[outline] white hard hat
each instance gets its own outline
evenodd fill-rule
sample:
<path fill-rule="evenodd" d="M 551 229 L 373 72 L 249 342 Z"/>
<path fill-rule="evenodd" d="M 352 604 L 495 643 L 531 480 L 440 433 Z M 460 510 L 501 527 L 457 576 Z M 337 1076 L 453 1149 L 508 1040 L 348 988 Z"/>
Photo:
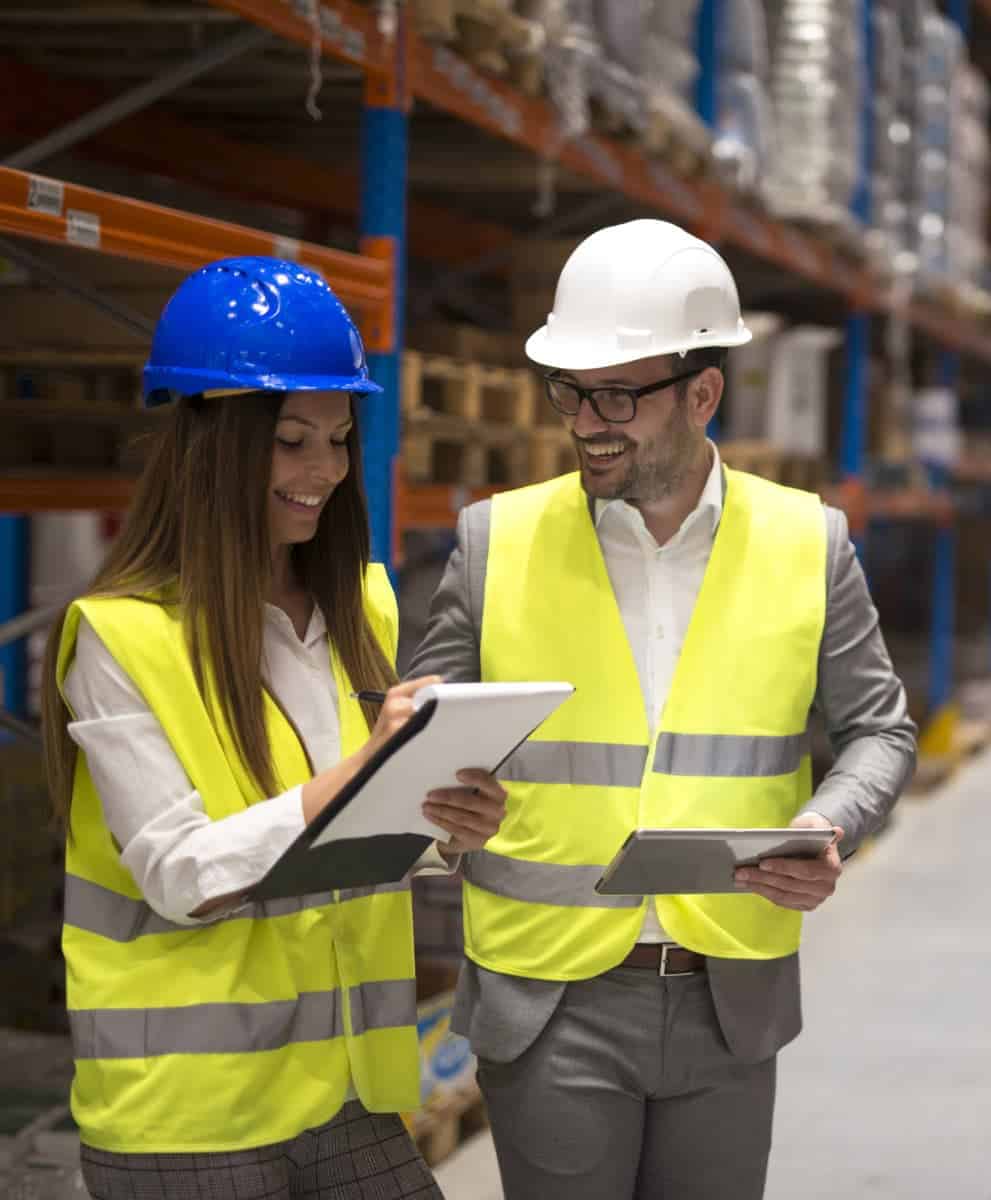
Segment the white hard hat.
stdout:
<path fill-rule="evenodd" d="M 737 288 L 727 264 L 711 246 L 671 223 L 646 218 L 604 228 L 589 236 L 571 254 L 559 276 L 553 307 L 546 324 L 528 339 L 525 353 L 537 364 L 557 369 L 586 370 L 623 364 L 644 358 L 710 348 L 741 346 L 753 338 L 742 319 Z"/>

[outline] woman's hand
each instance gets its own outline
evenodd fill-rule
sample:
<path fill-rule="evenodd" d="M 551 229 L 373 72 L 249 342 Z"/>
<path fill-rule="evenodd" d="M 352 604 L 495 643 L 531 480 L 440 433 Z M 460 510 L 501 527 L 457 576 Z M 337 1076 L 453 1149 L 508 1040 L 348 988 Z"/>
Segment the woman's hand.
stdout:
<path fill-rule="evenodd" d="M 423 813 L 432 822 L 445 830 L 451 835 L 446 843 L 438 843 L 438 848 L 445 857 L 483 848 L 490 838 L 497 833 L 506 813 L 506 792 L 491 773 L 478 769 L 466 769 L 458 772 L 457 777 L 464 787 L 439 789 L 430 792 L 423 806 Z"/>
<path fill-rule="evenodd" d="M 304 821 L 308 825 L 317 815 L 366 764 L 374 753 L 394 732 L 405 724 L 414 711 L 412 698 L 419 689 L 427 685 L 442 682 L 441 677 L 435 675 L 407 681 L 388 690 L 369 739 L 359 751 L 320 773 L 303 785 L 301 796 Z"/>
<path fill-rule="evenodd" d="M 389 689 L 381 706 L 378 717 L 365 748 L 365 756 L 366 760 L 398 730 L 407 722 L 414 712 L 413 697 L 420 689 L 428 685 L 442 683 L 442 677 L 438 675 L 431 675 L 401 683 Z"/>

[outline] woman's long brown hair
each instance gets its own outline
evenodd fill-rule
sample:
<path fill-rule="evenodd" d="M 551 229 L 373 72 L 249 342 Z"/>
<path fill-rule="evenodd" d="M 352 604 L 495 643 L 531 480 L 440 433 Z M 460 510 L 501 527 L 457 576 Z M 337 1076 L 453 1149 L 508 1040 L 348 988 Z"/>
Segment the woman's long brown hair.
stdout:
<path fill-rule="evenodd" d="M 212 670 L 220 712 L 232 733 L 243 761 L 263 793 L 271 796 L 278 788 L 264 722 L 262 662 L 263 620 L 271 573 L 267 509 L 275 428 L 284 394 L 259 392 L 211 399 L 184 397 L 165 412 L 165 427 L 154 436 L 127 520 L 86 595 L 106 597 L 133 597 L 179 605 L 198 685 L 204 695 L 207 663 Z M 323 509 L 314 539 L 291 549 L 298 578 L 324 613 L 330 638 L 354 687 L 384 690 L 397 678 L 365 618 L 362 585 L 370 553 L 369 525 L 363 492 L 357 412 L 356 419 L 347 440 L 351 467 Z M 71 799 L 76 749 L 65 728 L 71 717 L 56 683 L 56 665 L 65 616 L 64 611 L 49 634 L 41 692 L 46 764 L 56 819 L 66 825 Z M 376 710 L 363 706 L 370 728 Z"/>

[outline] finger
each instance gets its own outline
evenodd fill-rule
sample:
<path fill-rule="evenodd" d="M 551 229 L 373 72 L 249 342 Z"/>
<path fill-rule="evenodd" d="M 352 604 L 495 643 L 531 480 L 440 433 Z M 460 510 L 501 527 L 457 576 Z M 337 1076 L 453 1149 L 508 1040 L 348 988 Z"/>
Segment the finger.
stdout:
<path fill-rule="evenodd" d="M 482 848 L 488 841 L 491 835 L 457 828 L 440 821 L 435 821 L 436 825 L 448 834 L 448 839 L 445 845 L 448 851 L 454 853 L 461 853 Z"/>
<path fill-rule="evenodd" d="M 424 803 L 423 810 L 428 816 L 434 812 L 451 822 L 459 823 L 468 828 L 487 829 L 494 833 L 501 823 L 502 813 L 494 807 L 466 807 L 456 803 L 448 803 L 431 799 Z"/>
<path fill-rule="evenodd" d="M 811 859 L 789 858 L 769 858 L 763 860 L 755 870 L 796 879 L 815 880 L 836 875 L 839 864 L 838 857 L 835 865 L 827 859 L 821 858 Z"/>
<path fill-rule="evenodd" d="M 501 790 L 484 793 L 473 788 L 442 788 L 433 790 L 427 794 L 426 800 L 453 805 L 472 811 L 497 812 L 501 815 L 505 815 L 506 805 L 506 794 Z"/>
<path fill-rule="evenodd" d="M 386 720 L 399 718 L 406 721 L 414 712 L 414 706 L 412 700 L 406 697 L 389 697 L 383 707 L 382 715 Z"/>
<path fill-rule="evenodd" d="M 480 792 L 501 799 L 506 799 L 507 793 L 505 789 L 491 772 L 478 768 L 465 768 L 457 772 L 457 779 L 467 787 L 475 788 Z"/>
<path fill-rule="evenodd" d="M 422 688 L 429 685 L 442 683 L 443 679 L 440 675 L 430 675 L 410 680 L 394 685 L 387 693 L 387 697 L 411 697 Z"/>
<path fill-rule="evenodd" d="M 760 896 L 778 906 L 799 911 L 811 911 L 818 907 L 828 896 L 805 893 L 799 893 L 765 883 L 760 885 L 751 885 L 751 893 Z"/>
<path fill-rule="evenodd" d="M 500 821 L 497 815 L 483 812 L 474 812 L 455 806 L 430 802 L 423 805 L 424 816 L 450 832 L 483 834 L 487 837 L 493 836 L 499 829 Z"/>
<path fill-rule="evenodd" d="M 505 809 L 492 805 L 481 806 L 481 808 L 466 808 L 459 804 L 447 804 L 428 800 L 424 805 L 424 813 L 428 820 L 434 820 L 434 815 L 441 816 L 450 823 L 484 832 L 487 838 L 494 838 L 498 832 L 505 817 Z"/>
<path fill-rule="evenodd" d="M 737 873 L 736 878 L 748 883 L 752 888 L 758 888 L 766 885 L 779 890 L 784 890 L 800 895 L 822 895 L 831 894 L 835 887 L 836 877 L 833 873 L 824 874 L 814 877 L 801 877 L 760 869 L 746 869 Z"/>

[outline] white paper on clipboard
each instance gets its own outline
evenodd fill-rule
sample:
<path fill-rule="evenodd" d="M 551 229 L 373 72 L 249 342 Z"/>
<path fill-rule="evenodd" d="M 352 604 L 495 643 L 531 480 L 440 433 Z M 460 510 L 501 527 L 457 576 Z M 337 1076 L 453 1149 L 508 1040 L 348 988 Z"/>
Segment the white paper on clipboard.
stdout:
<path fill-rule="evenodd" d="M 569 682 L 527 682 L 523 683 L 459 683 L 428 685 L 416 693 L 413 699 L 417 711 L 433 700 L 437 703 L 426 726 L 382 763 L 344 810 L 335 815 L 313 841 L 313 848 L 340 839 L 368 837 L 380 834 L 413 833 L 446 840 L 450 834 L 425 818 L 421 807 L 429 790 L 462 786 L 456 778 L 457 771 L 467 768 L 493 770 L 576 690 Z"/>

